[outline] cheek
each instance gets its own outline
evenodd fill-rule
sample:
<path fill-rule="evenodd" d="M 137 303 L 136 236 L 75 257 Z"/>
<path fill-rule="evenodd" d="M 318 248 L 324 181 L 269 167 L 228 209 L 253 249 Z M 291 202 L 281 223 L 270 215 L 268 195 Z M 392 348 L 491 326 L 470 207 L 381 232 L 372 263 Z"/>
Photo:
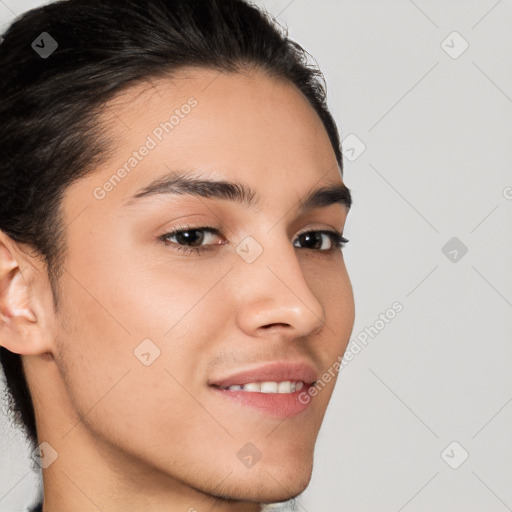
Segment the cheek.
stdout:
<path fill-rule="evenodd" d="M 345 348 L 348 343 L 355 319 L 355 311 L 354 296 L 351 282 L 342 254 L 338 254 L 331 260 L 323 263 L 310 259 L 305 258 L 301 264 L 304 276 L 310 288 L 317 299 L 321 303 L 325 313 L 325 324 L 322 336 L 329 340 L 328 346 L 330 351 L 339 352 L 340 348 Z"/>
<path fill-rule="evenodd" d="M 314 350 L 318 355 L 319 359 L 322 363 L 323 379 L 321 390 L 315 398 L 326 409 L 339 375 L 339 368 L 336 364 L 342 357 L 348 345 L 354 324 L 355 314 L 354 294 L 349 276 L 341 255 L 336 265 L 312 268 L 308 270 L 310 276 L 309 283 L 315 295 L 322 304 L 325 312 L 325 322 L 324 327 L 318 338 L 313 339 Z"/>
<path fill-rule="evenodd" d="M 98 303 L 82 291 L 74 288 L 75 296 L 66 309 L 66 316 L 75 320 L 61 336 L 60 349 L 56 359 L 62 373 L 67 396 L 70 417 L 77 415 L 95 438 L 100 439 L 142 459 L 158 461 L 160 456 L 186 460 L 187 454 L 182 442 L 177 444 L 172 440 L 180 439 L 206 445 L 216 425 L 208 423 L 208 418 L 193 397 L 198 395 L 197 354 L 201 353 L 200 338 L 197 334 L 198 324 L 183 315 L 183 307 L 163 313 L 148 306 L 154 294 L 135 293 L 135 289 L 131 288 L 133 296 L 127 296 L 129 289 L 123 290 L 123 285 L 117 289 L 123 298 L 122 305 L 130 310 L 123 313 L 130 318 L 129 333 L 113 319 L 120 310 L 111 307 L 112 316 Z M 179 327 L 164 335 L 180 318 Z M 116 301 L 112 298 L 103 302 L 112 306 Z M 209 434 L 203 430 L 206 423 L 209 427 Z"/>
<path fill-rule="evenodd" d="M 74 267 L 64 279 L 65 298 L 63 315 L 67 320 L 63 324 L 59 354 L 56 358 L 63 371 L 70 397 L 80 416 L 85 416 L 105 433 L 131 429 L 135 432 L 158 426 L 158 421 L 166 414 L 176 432 L 192 428 L 182 416 L 173 423 L 173 410 L 193 410 L 197 405 L 179 384 L 197 386 L 205 378 L 197 373 L 198 358 L 212 343 L 211 336 L 205 336 L 205 330 L 220 333 L 230 311 L 228 305 L 214 294 L 206 295 L 218 280 L 219 269 L 202 276 L 195 271 L 180 271 L 162 264 L 144 265 L 143 261 L 121 257 L 109 262 L 108 258 L 95 259 L 89 256 L 87 266 L 81 264 L 79 257 L 73 261 Z M 113 424 L 114 418 L 123 419 L 123 426 Z M 93 273 L 88 272 L 89 267 L 95 269 Z"/>

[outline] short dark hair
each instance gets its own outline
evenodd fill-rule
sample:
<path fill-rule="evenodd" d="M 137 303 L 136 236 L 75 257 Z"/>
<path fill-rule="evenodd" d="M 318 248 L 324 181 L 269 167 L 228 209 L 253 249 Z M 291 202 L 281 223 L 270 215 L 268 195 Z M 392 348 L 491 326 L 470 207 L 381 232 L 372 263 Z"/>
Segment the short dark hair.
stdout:
<path fill-rule="evenodd" d="M 91 172 L 112 154 L 113 147 L 99 121 L 99 115 L 106 103 L 119 93 L 148 79 L 172 77 L 175 72 L 186 67 L 208 68 L 222 72 L 238 72 L 253 68 L 297 86 L 318 114 L 329 136 L 341 174 L 343 170 L 340 138 L 335 122 L 327 107 L 325 81 L 318 67 L 310 62 L 309 55 L 300 45 L 288 38 L 288 31 L 266 11 L 247 0 L 61 0 L 26 12 L 15 20 L 4 33 L 0 48 L 0 121 L 2 128 L 0 139 L 0 229 L 19 244 L 26 244 L 44 259 L 52 289 L 55 308 L 59 297 L 57 285 L 65 255 L 65 227 L 62 220 L 61 202 L 66 186 Z M 38 443 L 34 411 L 20 356 L 0 346 L 0 359 L 6 379 L 6 397 L 14 423 L 23 429 L 34 449 Z M 44 59 L 32 45 L 40 40 L 44 31 L 59 45 L 52 54 Z"/>

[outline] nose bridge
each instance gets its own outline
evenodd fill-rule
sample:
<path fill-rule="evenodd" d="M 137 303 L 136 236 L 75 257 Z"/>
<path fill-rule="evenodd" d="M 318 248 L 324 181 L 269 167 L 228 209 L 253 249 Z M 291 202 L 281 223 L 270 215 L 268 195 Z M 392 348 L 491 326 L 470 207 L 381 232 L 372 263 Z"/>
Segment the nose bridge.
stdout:
<path fill-rule="evenodd" d="M 237 316 L 242 328 L 249 331 L 274 324 L 285 325 L 295 331 L 294 335 L 305 336 L 320 329 L 325 321 L 323 306 L 313 293 L 306 280 L 296 254 L 296 249 L 284 235 L 276 230 L 270 233 L 261 233 L 255 236 L 247 236 L 236 248 L 236 270 L 234 278 L 237 279 Z"/>

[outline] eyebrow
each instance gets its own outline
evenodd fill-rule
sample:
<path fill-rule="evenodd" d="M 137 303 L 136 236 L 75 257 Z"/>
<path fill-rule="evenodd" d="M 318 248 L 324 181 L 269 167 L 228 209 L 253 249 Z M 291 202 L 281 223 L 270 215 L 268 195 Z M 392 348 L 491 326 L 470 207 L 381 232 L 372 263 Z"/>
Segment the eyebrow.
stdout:
<path fill-rule="evenodd" d="M 137 199 L 162 194 L 173 194 L 198 196 L 211 199 L 216 199 L 234 202 L 248 208 L 253 208 L 259 204 L 260 196 L 250 187 L 239 182 L 223 180 L 214 180 L 200 176 L 194 176 L 187 172 L 173 171 L 155 180 L 135 193 L 123 206 L 132 205 Z M 298 206 L 300 211 L 306 211 L 317 208 L 323 208 L 336 204 L 340 204 L 346 207 L 347 211 L 351 208 L 352 202 L 351 191 L 345 184 L 341 183 L 322 187 L 309 191 L 304 197 L 299 200 Z"/>

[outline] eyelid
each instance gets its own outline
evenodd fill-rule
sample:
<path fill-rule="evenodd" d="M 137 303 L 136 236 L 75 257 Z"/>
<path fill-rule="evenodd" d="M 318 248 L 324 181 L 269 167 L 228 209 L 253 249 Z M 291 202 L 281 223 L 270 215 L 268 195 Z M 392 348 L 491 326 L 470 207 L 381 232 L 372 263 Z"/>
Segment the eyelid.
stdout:
<path fill-rule="evenodd" d="M 329 227 L 325 228 L 325 222 L 323 227 L 317 227 L 318 224 L 322 224 L 323 223 L 314 222 L 313 223 L 309 225 L 305 228 L 297 233 L 296 236 L 298 236 L 301 234 L 306 233 L 312 231 L 331 231 L 335 232 L 340 235 L 343 235 L 343 229 L 339 230 L 332 225 L 326 225 Z"/>

